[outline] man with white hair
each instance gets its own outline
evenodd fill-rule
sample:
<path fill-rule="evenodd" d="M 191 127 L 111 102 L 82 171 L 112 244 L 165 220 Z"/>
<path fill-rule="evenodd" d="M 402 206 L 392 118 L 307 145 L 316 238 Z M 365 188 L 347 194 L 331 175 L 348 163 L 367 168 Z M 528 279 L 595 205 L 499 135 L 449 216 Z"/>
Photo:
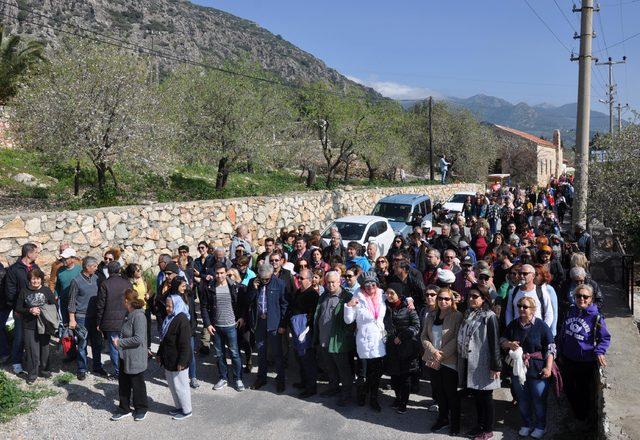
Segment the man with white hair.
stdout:
<path fill-rule="evenodd" d="M 551 329 L 554 321 L 554 311 L 548 291 L 536 285 L 534 281 L 536 275 L 535 268 L 529 264 L 524 264 L 520 269 L 519 275 L 520 283 L 511 290 L 508 295 L 506 313 L 506 321 L 507 325 L 519 316 L 518 309 L 518 304 L 521 298 L 526 297 L 532 298 L 536 304 L 535 317 L 543 320 Z"/>
<path fill-rule="evenodd" d="M 255 249 L 251 243 L 251 237 L 248 229 L 246 225 L 241 224 L 236 227 L 236 235 L 232 239 L 229 255 L 233 258 L 236 254 L 236 247 L 241 244 L 244 248 L 244 253 L 250 256 L 255 253 Z"/>

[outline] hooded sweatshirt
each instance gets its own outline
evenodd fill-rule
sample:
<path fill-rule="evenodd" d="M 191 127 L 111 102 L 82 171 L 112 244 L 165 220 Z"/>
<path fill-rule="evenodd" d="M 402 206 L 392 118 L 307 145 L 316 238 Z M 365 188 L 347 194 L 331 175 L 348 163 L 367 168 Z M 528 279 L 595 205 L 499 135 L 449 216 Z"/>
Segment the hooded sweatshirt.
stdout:
<path fill-rule="evenodd" d="M 603 316 L 599 314 L 596 304 L 591 304 L 584 310 L 579 309 L 575 304 L 570 307 L 563 325 L 561 335 L 561 352 L 564 357 L 577 362 L 591 362 L 595 361 L 597 355 L 604 355 L 609 347 L 611 336 L 607 329 Z"/>

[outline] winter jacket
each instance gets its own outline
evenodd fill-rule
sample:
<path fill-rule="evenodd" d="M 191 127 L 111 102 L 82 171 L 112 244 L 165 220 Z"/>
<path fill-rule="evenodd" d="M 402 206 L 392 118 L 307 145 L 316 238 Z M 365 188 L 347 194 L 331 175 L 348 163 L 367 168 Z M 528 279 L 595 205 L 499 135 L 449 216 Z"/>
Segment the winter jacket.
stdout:
<path fill-rule="evenodd" d="M 344 312 L 345 306 L 352 298 L 352 293 L 343 288 L 339 294 L 340 298 L 339 301 L 333 312 L 333 319 L 328 347 L 328 353 L 347 353 L 352 351 L 355 345 L 355 340 L 354 336 L 355 330 L 355 324 L 347 324 L 344 319 Z M 331 295 L 326 289 L 320 297 L 315 311 L 313 325 L 314 330 L 318 328 L 318 321 L 321 312 L 326 306 L 326 304 Z M 318 331 L 314 331 L 314 346 L 320 344 Z"/>
<path fill-rule="evenodd" d="M 509 323 L 501 340 L 502 341 L 517 341 L 522 349 L 524 354 L 541 353 L 542 355 L 541 359 L 537 359 L 533 358 L 529 359 L 529 365 L 527 368 L 526 377 L 529 378 L 539 379 L 541 371 L 544 367 L 549 354 L 556 356 L 556 346 L 549 326 L 539 318 L 535 318 L 534 322 L 527 326 L 523 327 L 519 319 L 515 319 Z"/>
<path fill-rule="evenodd" d="M 98 296 L 96 306 L 96 321 L 102 332 L 106 332 L 113 331 L 117 332 L 121 330 L 123 320 L 127 312 L 124 302 L 124 292 L 128 289 L 132 289 L 132 284 L 126 279 L 119 275 L 113 274 L 101 284 L 98 291 Z"/>
<path fill-rule="evenodd" d="M 267 331 L 274 331 L 280 328 L 286 328 L 285 318 L 288 305 L 285 293 L 285 287 L 284 282 L 273 275 L 266 288 L 265 294 L 266 298 Z M 259 317 L 257 316 L 260 297 L 260 293 L 262 286 L 255 288 L 252 281 L 248 290 L 247 297 L 250 310 L 249 314 L 251 327 L 255 329 L 257 325 Z"/>
<path fill-rule="evenodd" d="M 118 345 L 119 358 L 123 360 L 124 368 L 124 373 L 134 375 L 143 372 L 147 369 L 148 356 L 147 345 L 147 322 L 143 309 L 135 309 L 131 312 L 126 312 L 123 321 L 121 321 L 121 337 L 119 338 Z M 116 277 L 112 275 L 107 281 Z"/>
<path fill-rule="evenodd" d="M 188 368 L 192 358 L 191 337 L 191 330 L 189 320 L 184 313 L 179 313 L 171 322 L 168 328 L 165 336 L 161 341 L 157 356 L 162 366 L 168 371 L 178 371 L 178 364 L 184 368 Z"/>
<path fill-rule="evenodd" d="M 333 257 L 340 257 L 343 263 L 346 259 L 346 248 L 341 244 L 339 248 L 333 248 L 330 243 L 328 246 L 323 249 L 322 253 L 324 261 L 330 264 Z"/>
<path fill-rule="evenodd" d="M 387 374 L 392 375 L 397 375 L 404 374 L 417 370 L 418 366 L 420 323 L 419 317 L 415 310 L 410 310 L 407 306 L 406 300 L 403 299 L 399 307 L 395 308 L 387 302 L 387 307 L 385 317 L 385 328 L 387 332 L 385 367 Z M 400 339 L 400 344 L 395 343 L 395 337 Z"/>
<path fill-rule="evenodd" d="M 355 294 L 359 301 L 353 308 L 346 304 L 344 305 L 344 320 L 347 325 L 356 322 L 356 345 L 358 356 L 362 359 L 370 359 L 384 357 L 386 353 L 385 344 L 386 340 L 385 336 L 384 319 L 386 311 L 386 306 L 382 290 L 378 288 L 378 294 L 376 299 L 379 307 L 379 313 L 376 319 L 367 306 L 367 301 L 364 294 L 360 291 Z"/>
<path fill-rule="evenodd" d="M 423 356 L 423 360 L 428 363 L 435 360 L 433 356 L 436 351 L 442 351 L 443 355 L 440 364 L 457 365 L 457 336 L 463 317 L 461 313 L 452 309 L 443 319 L 442 330 L 442 342 L 439 350 L 431 343 L 434 341 L 433 328 L 434 322 L 439 314 L 439 312 L 429 313 L 426 317 L 421 336 L 421 342 L 425 351 Z"/>
<path fill-rule="evenodd" d="M 3 292 L 0 292 L 0 310 L 14 309 L 20 291 L 28 286 L 27 273 L 33 269 L 38 268 L 37 264 L 33 263 L 30 267 L 26 265 L 19 259 L 7 269 L 3 282 L 4 286 Z"/>
<path fill-rule="evenodd" d="M 211 325 L 216 325 L 215 320 L 217 309 L 216 284 L 216 280 L 214 279 L 207 282 L 206 287 L 200 299 L 200 306 L 204 329 Z M 246 286 L 237 283 L 232 279 L 228 277 L 227 282 L 231 297 L 233 311 L 235 315 L 236 321 L 240 318 L 246 319 L 246 313 L 245 294 Z"/>
<path fill-rule="evenodd" d="M 481 309 L 476 311 L 471 310 L 462 322 L 458 336 L 458 374 L 460 382 L 459 386 L 479 390 L 492 390 L 500 388 L 500 379 L 491 379 L 491 371 L 501 371 L 501 365 L 499 339 L 499 325 L 497 317 L 493 311 Z"/>
<path fill-rule="evenodd" d="M 579 362 L 591 362 L 595 361 L 598 355 L 604 355 L 610 345 L 610 341 L 611 337 L 606 326 L 604 318 L 599 312 L 596 305 L 592 304 L 583 310 L 574 305 L 570 307 L 560 333 L 560 351 L 563 356 L 571 360 Z"/>

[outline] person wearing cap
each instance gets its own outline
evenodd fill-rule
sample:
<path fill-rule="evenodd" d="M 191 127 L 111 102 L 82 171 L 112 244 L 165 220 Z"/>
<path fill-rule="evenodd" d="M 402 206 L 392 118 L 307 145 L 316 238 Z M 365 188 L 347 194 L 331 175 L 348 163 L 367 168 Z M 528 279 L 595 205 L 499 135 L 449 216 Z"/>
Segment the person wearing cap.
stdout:
<path fill-rule="evenodd" d="M 450 270 L 442 268 L 437 269 L 437 283 L 438 287 L 445 288 L 450 288 L 455 283 L 456 277 L 454 273 Z"/>
<path fill-rule="evenodd" d="M 127 312 L 124 299 L 126 290 L 132 289 L 132 285 L 127 279 L 120 275 L 121 265 L 116 261 L 111 261 L 107 266 L 109 277 L 99 286 L 96 308 L 96 322 L 99 330 L 107 339 L 109 347 L 109 353 L 116 377 L 119 375 L 119 368 L 118 364 L 119 358 L 117 343 L 125 316 Z"/>
<path fill-rule="evenodd" d="M 471 257 L 472 265 L 476 263 L 477 259 L 476 255 L 474 251 L 470 246 L 467 241 L 463 240 L 461 240 L 458 245 L 458 248 L 460 256 L 461 261 L 467 256 Z"/>
<path fill-rule="evenodd" d="M 63 323 L 68 324 L 69 320 L 68 308 L 69 302 L 69 290 L 71 283 L 80 273 L 82 269 L 78 263 L 76 257 L 76 252 L 73 248 L 69 247 L 62 251 L 60 257 L 63 262 L 63 266 L 58 272 L 54 293 L 58 301 L 63 322 Z"/>
<path fill-rule="evenodd" d="M 454 291 L 458 293 L 458 297 L 457 300 L 463 302 L 465 301 L 469 290 L 473 284 L 478 283 L 473 269 L 473 260 L 470 255 L 467 255 L 461 259 L 461 271 L 456 274 L 453 286 Z"/>
<path fill-rule="evenodd" d="M 346 324 L 356 323 L 356 345 L 358 356 L 360 360 L 362 373 L 358 379 L 357 386 L 357 404 L 364 407 L 368 393 L 370 407 L 378 413 L 381 409 L 378 399 L 380 380 L 383 370 L 383 359 L 386 354 L 385 343 L 385 337 L 386 333 L 384 321 L 387 308 L 385 303 L 384 292 L 378 286 L 378 279 L 374 271 L 361 273 L 359 279 L 360 289 L 344 307 L 344 320 Z"/>
<path fill-rule="evenodd" d="M 69 242 L 62 242 L 59 247 L 59 255 L 57 260 L 52 263 L 51 268 L 48 285 L 52 293 L 55 289 L 57 279 L 57 275 L 59 271 L 64 265 L 64 261 L 61 255 L 66 248 L 70 247 Z"/>

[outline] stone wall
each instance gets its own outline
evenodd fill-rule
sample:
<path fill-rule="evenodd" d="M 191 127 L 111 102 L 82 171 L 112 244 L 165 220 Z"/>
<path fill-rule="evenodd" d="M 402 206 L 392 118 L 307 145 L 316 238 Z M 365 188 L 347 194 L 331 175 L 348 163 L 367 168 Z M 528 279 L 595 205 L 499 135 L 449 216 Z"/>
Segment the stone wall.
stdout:
<path fill-rule="evenodd" d="M 466 190 L 481 191 L 485 186 L 474 184 L 454 184 L 447 185 L 324 191 L 285 194 L 272 197 L 256 197 L 119 207 L 75 211 L 20 214 L 0 217 L 0 259 L 11 262 L 19 255 L 22 244 L 31 241 L 43 245 L 39 264 L 47 268 L 56 257 L 60 243 L 68 242 L 82 255 L 101 256 L 103 250 L 111 246 L 120 246 L 125 262 L 139 262 L 145 269 L 155 264 L 158 254 L 165 252 L 174 254 L 180 245 L 189 244 L 192 255 L 196 255 L 196 243 L 201 240 L 227 246 L 238 224 L 245 223 L 252 232 L 255 242 L 262 244 L 264 238 L 277 235 L 282 226 L 290 227 L 302 223 L 310 230 L 323 229 L 332 219 L 343 216 L 369 214 L 378 200 L 385 196 L 398 193 L 428 194 L 434 201 L 445 200 L 456 192 Z"/>

